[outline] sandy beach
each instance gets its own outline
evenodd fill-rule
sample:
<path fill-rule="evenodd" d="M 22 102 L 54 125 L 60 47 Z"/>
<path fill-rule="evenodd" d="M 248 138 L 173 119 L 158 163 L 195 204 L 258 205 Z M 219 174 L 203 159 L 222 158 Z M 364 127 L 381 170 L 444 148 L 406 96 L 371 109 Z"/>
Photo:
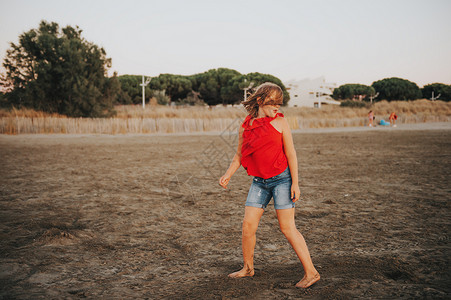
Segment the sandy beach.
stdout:
<path fill-rule="evenodd" d="M 0 299 L 145 299 L 347 299 L 351 298 L 392 299 L 432 298 L 447 299 L 451 296 L 450 241 L 451 123 L 402 124 L 395 128 L 378 126 L 335 129 L 298 130 L 293 133 L 299 164 L 301 199 L 296 208 L 296 225 L 306 239 L 314 262 L 322 277 L 318 283 L 306 290 L 293 287 L 303 276 L 302 266 L 279 229 L 273 205 L 269 205 L 260 223 L 255 254 L 256 275 L 252 278 L 230 279 L 226 275 L 241 268 L 241 223 L 246 198 L 251 179 L 241 167 L 225 191 L 216 182 L 228 166 L 236 147 L 236 135 L 211 134 L 141 135 L 0 135 Z"/>

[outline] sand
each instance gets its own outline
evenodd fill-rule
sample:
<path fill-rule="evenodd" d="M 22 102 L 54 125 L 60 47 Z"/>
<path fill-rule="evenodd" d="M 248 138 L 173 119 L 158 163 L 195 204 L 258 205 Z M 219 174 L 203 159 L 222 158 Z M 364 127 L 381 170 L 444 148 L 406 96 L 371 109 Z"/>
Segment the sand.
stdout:
<path fill-rule="evenodd" d="M 37 135 L 0 136 L 0 299 L 35 299 L 77 298 L 126 299 L 138 298 L 161 299 L 248 299 L 447 298 L 451 297 L 450 246 L 451 213 L 450 206 L 451 131 L 448 123 L 437 127 L 425 125 L 414 128 L 369 128 L 296 132 L 293 136 L 299 160 L 301 199 L 296 208 L 296 224 L 306 239 L 314 262 L 322 277 L 318 283 L 306 290 L 293 287 L 303 276 L 302 267 L 278 227 L 273 205 L 268 206 L 259 227 L 255 255 L 256 274 L 253 278 L 231 279 L 226 276 L 241 267 L 241 224 L 246 196 L 251 180 L 242 168 L 234 175 L 226 191 L 216 183 L 234 153 L 235 136 L 219 135 Z"/>

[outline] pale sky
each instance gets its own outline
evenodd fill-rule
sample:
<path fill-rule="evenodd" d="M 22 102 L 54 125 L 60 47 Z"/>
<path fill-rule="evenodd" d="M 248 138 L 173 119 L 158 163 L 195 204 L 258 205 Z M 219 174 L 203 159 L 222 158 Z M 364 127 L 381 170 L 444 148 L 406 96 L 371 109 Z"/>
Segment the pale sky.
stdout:
<path fill-rule="evenodd" d="M 70 1 L 60 0 L 0 0 L 0 56 L 2 63 L 11 42 L 17 42 L 20 34 L 38 26 L 41 20 L 57 22 L 61 27 L 78 25 L 83 31 L 83 37 L 105 49 L 113 64 L 110 73 L 157 76 L 161 73 L 190 75 L 221 67 L 234 69 L 243 74 L 254 72 L 271 74 L 283 80 L 313 78 L 324 75 L 327 81 L 339 84 L 352 83 L 370 84 L 374 81 L 389 77 L 399 77 L 413 81 L 421 87 L 426 84 L 437 82 L 451 84 L 451 0 L 298 0 L 262 0 L 248 1 L 224 0 L 220 1 L 210 0 L 107 1 L 85 0 Z"/>

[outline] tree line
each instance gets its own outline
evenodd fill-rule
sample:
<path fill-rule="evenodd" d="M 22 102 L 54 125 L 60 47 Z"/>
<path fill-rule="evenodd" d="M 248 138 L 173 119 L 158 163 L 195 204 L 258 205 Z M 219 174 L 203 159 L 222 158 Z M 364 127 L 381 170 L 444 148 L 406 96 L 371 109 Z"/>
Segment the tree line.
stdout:
<path fill-rule="evenodd" d="M 20 34 L 18 43 L 11 43 L 3 63 L 5 71 L 0 78 L 1 92 L 0 107 L 25 107 L 47 112 L 62 114 L 73 117 L 106 117 L 114 114 L 114 104 L 141 103 L 141 75 L 129 75 L 108 77 L 107 72 L 111 65 L 111 59 L 107 57 L 104 49 L 84 39 L 80 28 L 69 26 L 62 28 L 55 22 L 41 21 L 38 28 Z M 153 97 L 161 104 L 172 102 L 178 104 L 199 104 L 214 105 L 238 104 L 243 98 L 243 89 L 253 83 L 254 87 L 268 80 L 281 86 L 284 92 L 285 104 L 289 99 L 289 95 L 280 79 L 268 74 L 255 73 L 241 74 L 235 70 L 223 68 L 209 70 L 203 73 L 188 76 L 165 74 L 152 78 L 149 85 L 146 89 L 147 101 Z"/>
<path fill-rule="evenodd" d="M 414 100 L 423 98 L 427 99 L 431 99 L 434 92 L 434 98 L 445 101 L 451 101 L 451 85 L 447 85 L 442 83 L 435 83 L 426 85 L 420 89 L 417 84 L 408 80 L 396 77 L 392 77 L 373 82 L 371 86 L 359 84 L 345 84 L 333 90 L 332 98 L 339 100 L 359 100 L 370 101 L 373 97 L 375 101 L 382 100 L 392 101 L 395 100 Z"/>
<path fill-rule="evenodd" d="M 0 107 L 25 107 L 52 113 L 57 113 L 73 117 L 106 117 L 114 115 L 114 104 L 137 104 L 142 102 L 142 89 L 141 85 L 142 75 L 107 76 L 107 72 L 111 65 L 111 59 L 107 57 L 104 49 L 84 39 L 80 28 L 68 26 L 62 28 L 55 22 L 41 21 L 38 28 L 20 34 L 18 43 L 11 43 L 3 63 L 5 71 L 0 77 Z M 272 82 L 281 86 L 284 94 L 284 105 L 289 101 L 289 94 L 280 79 L 269 74 L 256 73 L 242 74 L 233 69 L 220 68 L 189 76 L 169 74 L 164 74 L 151 78 L 150 84 L 145 87 L 146 103 L 153 97 L 159 104 L 218 105 L 238 104 L 243 98 L 244 89 L 251 85 L 255 87 L 264 82 Z M 420 98 L 430 98 L 433 91 L 438 100 L 451 101 L 451 86 L 438 83 L 427 85 L 420 90 L 415 83 L 399 78 L 388 78 L 374 82 L 371 86 L 356 84 L 346 84 L 334 89 L 332 97 L 339 100 L 358 98 L 366 100 L 378 94 L 377 99 L 396 100 L 412 100 Z"/>
<path fill-rule="evenodd" d="M 289 94 L 280 79 L 272 75 L 259 73 L 242 74 L 235 70 L 226 68 L 210 69 L 203 73 L 185 76 L 183 75 L 161 74 L 157 77 L 151 78 L 150 82 L 145 91 L 147 102 L 151 98 L 155 97 L 159 104 L 165 105 L 169 102 L 192 105 L 198 104 L 213 105 L 219 105 L 238 104 L 243 100 L 244 94 L 244 89 L 251 85 L 255 87 L 264 82 L 272 82 L 281 86 L 284 93 L 284 105 L 289 101 Z M 142 76 L 136 75 L 117 76 L 121 86 L 121 92 L 117 100 L 117 104 L 137 104 L 142 102 Z"/>

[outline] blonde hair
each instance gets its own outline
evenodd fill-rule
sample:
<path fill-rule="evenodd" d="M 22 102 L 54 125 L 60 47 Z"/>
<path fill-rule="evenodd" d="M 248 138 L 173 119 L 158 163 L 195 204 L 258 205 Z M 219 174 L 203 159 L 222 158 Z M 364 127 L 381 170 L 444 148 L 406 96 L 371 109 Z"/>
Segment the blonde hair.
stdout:
<path fill-rule="evenodd" d="M 274 94 L 274 99 L 278 104 L 276 105 L 281 105 L 283 102 L 283 92 L 281 88 L 277 85 L 273 83 L 269 82 L 265 82 L 257 87 L 254 93 L 251 94 L 246 100 L 241 102 L 250 115 L 254 118 L 256 118 L 258 114 L 259 105 L 260 106 L 264 105 L 266 98 Z"/>

